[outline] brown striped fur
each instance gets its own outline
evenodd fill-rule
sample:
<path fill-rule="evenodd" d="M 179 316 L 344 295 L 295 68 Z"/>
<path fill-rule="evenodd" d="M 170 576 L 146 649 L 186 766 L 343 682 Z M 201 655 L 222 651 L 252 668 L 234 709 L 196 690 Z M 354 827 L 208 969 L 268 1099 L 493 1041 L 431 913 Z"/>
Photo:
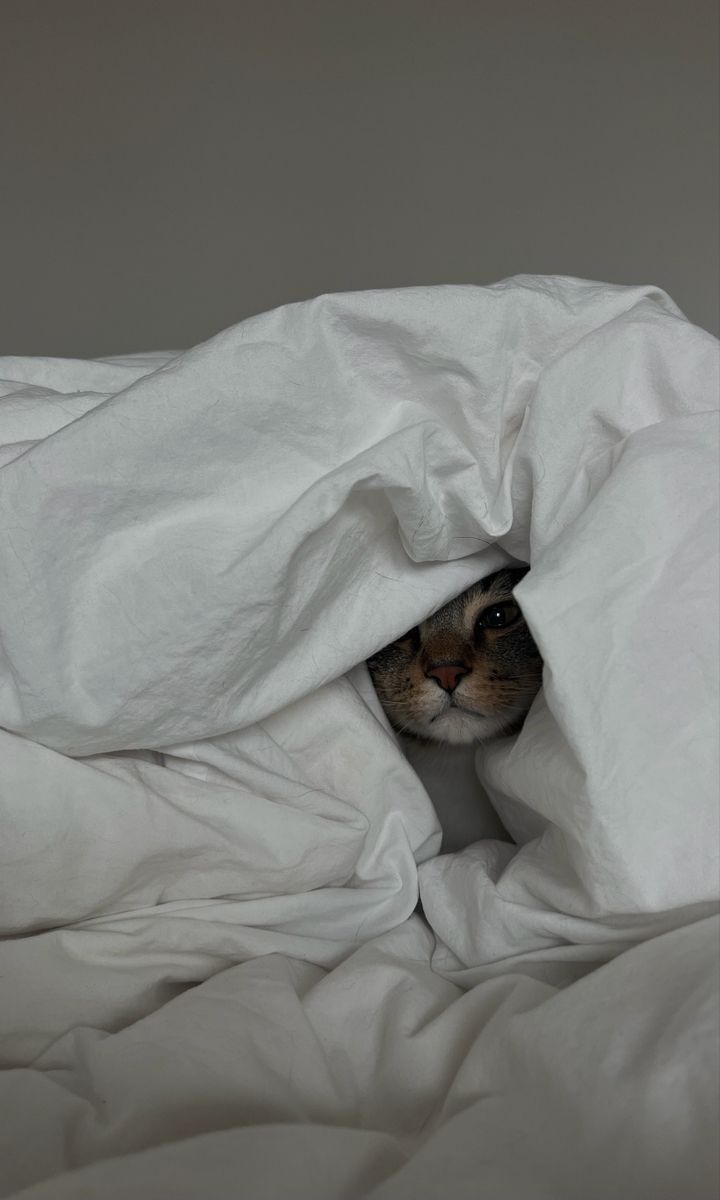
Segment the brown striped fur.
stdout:
<path fill-rule="evenodd" d="M 511 593 L 527 569 L 504 569 L 480 581 L 400 638 L 371 657 L 367 662 L 375 689 L 394 728 L 424 739 L 459 744 L 505 734 L 519 728 L 541 683 L 542 661 L 532 637 Z M 496 620 L 508 621 L 503 627 L 491 627 Z"/>

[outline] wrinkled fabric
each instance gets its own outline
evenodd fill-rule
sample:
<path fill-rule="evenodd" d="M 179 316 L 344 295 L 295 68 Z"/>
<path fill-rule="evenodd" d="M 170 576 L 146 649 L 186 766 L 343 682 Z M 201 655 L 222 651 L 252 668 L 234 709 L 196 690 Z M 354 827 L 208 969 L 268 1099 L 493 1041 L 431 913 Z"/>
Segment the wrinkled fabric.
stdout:
<path fill-rule="evenodd" d="M 0 1195 L 44 1197 L 253 1195 L 431 1197 L 451 1189 L 459 1197 L 706 1197 L 713 1194 L 718 894 L 717 649 L 717 342 L 687 322 L 663 292 L 557 278 L 519 277 L 488 288 L 443 287 L 323 297 L 250 319 L 188 352 L 98 361 L 0 359 L 0 975 L 0 1046 L 4 1123 Z M 545 661 L 543 687 L 519 736 L 481 746 L 463 803 L 473 811 L 487 795 L 514 842 L 499 839 L 497 819 L 462 824 L 479 838 L 465 847 L 442 826 L 424 785 L 383 716 L 362 661 L 487 572 L 516 559 L 532 566 L 516 593 Z M 459 801 L 459 776 L 446 771 L 447 812 Z M 443 818 L 443 767 L 431 787 Z"/>

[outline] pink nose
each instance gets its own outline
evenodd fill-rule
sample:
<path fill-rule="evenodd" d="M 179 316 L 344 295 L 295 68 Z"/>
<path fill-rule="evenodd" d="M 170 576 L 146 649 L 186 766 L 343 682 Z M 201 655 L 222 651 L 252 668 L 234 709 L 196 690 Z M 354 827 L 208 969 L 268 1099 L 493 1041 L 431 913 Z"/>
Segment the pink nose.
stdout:
<path fill-rule="evenodd" d="M 454 691 L 461 679 L 470 672 L 462 663 L 452 662 L 454 663 L 444 663 L 430 664 L 425 673 L 427 677 L 435 679 L 445 691 L 450 692 Z"/>

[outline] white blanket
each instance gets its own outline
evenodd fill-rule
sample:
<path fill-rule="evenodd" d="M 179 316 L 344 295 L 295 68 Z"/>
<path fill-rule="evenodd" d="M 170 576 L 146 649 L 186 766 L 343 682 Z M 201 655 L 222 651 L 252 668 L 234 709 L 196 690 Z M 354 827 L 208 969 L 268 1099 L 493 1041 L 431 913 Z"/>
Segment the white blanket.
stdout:
<path fill-rule="evenodd" d="M 656 290 L 523 276 L 489 288 L 445 287 L 326 297 L 248 320 L 189 352 L 94 362 L 7 358 L 0 363 L 0 556 L 1 1056 L 0 1196 L 49 1197 L 428 1197 L 707 1200 L 716 1194 L 717 976 L 717 345 Z M 368 654 L 511 557 L 532 563 L 518 595 L 545 660 L 544 687 L 520 735 L 479 751 L 478 774 L 516 844 L 485 838 L 456 853 L 439 855 L 441 828 L 426 791 L 383 718 L 362 663 Z M 420 895 L 428 925 L 412 913 Z"/>

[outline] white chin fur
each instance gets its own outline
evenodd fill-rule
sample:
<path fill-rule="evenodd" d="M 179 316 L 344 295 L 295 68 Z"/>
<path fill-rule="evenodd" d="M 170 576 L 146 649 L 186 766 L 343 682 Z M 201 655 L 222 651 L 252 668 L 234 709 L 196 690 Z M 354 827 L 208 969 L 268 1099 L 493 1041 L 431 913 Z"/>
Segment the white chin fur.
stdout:
<path fill-rule="evenodd" d="M 426 725 L 424 729 L 417 728 L 417 733 L 424 737 L 452 744 L 465 744 L 497 736 L 508 724 L 508 714 L 501 717 L 484 717 L 466 713 L 456 709 L 449 708 Z"/>

